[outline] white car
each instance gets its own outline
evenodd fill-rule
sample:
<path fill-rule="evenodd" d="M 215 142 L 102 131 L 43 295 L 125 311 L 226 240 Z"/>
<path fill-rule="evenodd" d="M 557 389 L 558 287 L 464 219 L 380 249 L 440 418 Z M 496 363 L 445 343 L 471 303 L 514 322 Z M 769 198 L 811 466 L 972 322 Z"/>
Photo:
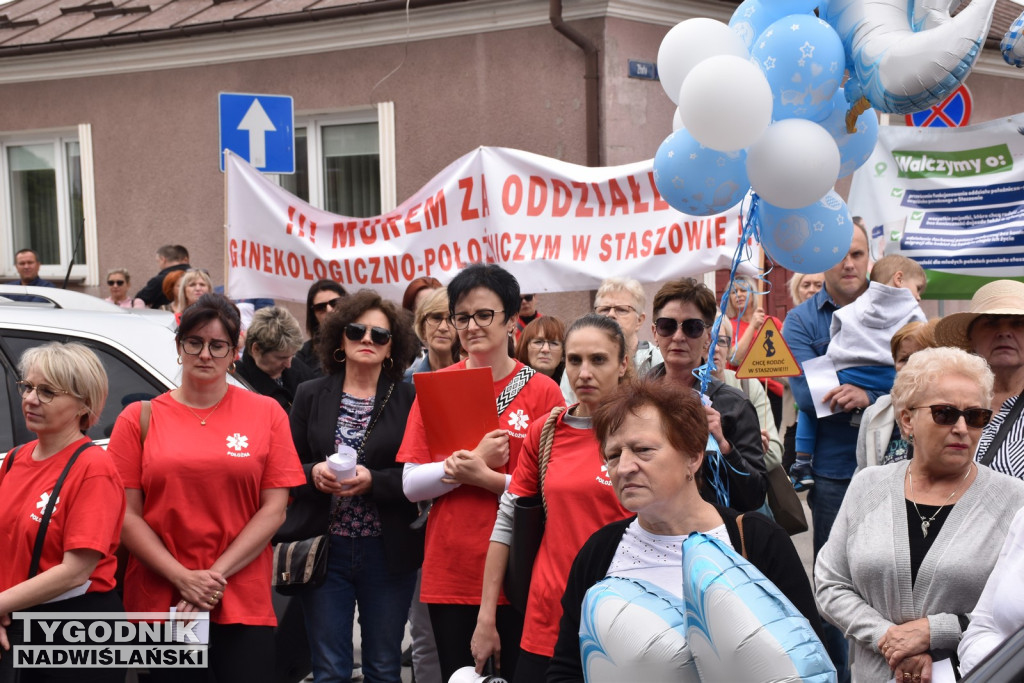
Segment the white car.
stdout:
<path fill-rule="evenodd" d="M 181 380 L 181 366 L 177 364 L 174 336 L 174 315 L 168 312 L 143 309 L 125 309 L 82 293 L 54 288 L 0 285 L 0 370 L 3 374 L 3 390 L 0 394 L 0 457 L 12 447 L 33 439 L 34 435 L 26 429 L 20 406 L 20 397 L 15 383 L 19 380 L 18 363 L 23 352 L 30 347 L 54 341 L 83 343 L 98 354 L 108 375 L 109 393 L 101 418 L 88 433 L 96 443 L 104 445 L 122 408 L 134 401 L 151 399 L 179 385 Z M 33 296 L 39 301 L 25 302 L 8 299 L 10 295 Z"/>

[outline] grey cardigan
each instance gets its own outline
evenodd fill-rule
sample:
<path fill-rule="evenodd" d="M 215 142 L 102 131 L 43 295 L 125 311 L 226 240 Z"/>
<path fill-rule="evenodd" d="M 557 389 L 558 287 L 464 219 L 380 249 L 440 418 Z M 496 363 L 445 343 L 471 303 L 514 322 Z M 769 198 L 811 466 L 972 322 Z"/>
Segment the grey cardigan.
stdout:
<path fill-rule="evenodd" d="M 910 460 L 883 466 L 866 468 L 853 477 L 827 542 L 818 554 L 815 569 L 816 599 L 822 615 L 845 633 L 852 643 L 852 680 L 870 682 L 891 680 L 892 674 L 886 661 L 878 651 L 877 642 L 891 626 L 928 616 L 932 649 L 956 649 L 962 634 L 958 615 L 966 615 L 974 609 L 996 560 L 1014 515 L 1024 504 L 1024 482 L 981 466 L 974 481 L 952 509 L 918 571 L 916 582 L 912 585 L 904 478 Z"/>

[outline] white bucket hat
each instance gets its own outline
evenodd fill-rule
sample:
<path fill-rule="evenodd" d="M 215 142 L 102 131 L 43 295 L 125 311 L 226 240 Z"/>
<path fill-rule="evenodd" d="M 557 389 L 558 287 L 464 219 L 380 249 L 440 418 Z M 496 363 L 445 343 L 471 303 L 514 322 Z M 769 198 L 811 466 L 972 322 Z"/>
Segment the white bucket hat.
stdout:
<path fill-rule="evenodd" d="M 970 351 L 971 347 L 967 332 L 976 318 L 982 315 L 1007 315 L 1024 316 L 1024 282 L 1009 280 L 997 280 L 980 287 L 971 299 L 971 308 L 969 312 L 954 313 L 943 317 L 937 324 L 935 330 L 935 338 L 938 345 L 957 347 Z"/>

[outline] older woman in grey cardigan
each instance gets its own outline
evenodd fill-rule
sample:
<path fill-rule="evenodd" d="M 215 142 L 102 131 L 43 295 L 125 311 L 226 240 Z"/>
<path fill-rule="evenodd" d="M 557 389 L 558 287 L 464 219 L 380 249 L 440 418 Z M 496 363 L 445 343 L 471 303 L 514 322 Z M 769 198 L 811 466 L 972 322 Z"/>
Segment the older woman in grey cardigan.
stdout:
<path fill-rule="evenodd" d="M 891 396 L 903 436 L 914 446 L 913 460 L 863 470 L 853 478 L 828 541 L 817 556 L 815 571 L 816 597 L 822 616 L 842 630 L 852 642 L 852 681 L 888 681 L 895 674 L 897 682 L 916 683 L 930 681 L 932 662 L 955 655 L 956 648 L 996 560 L 1015 512 L 1024 505 L 1024 482 L 975 464 L 973 458 L 981 432 L 990 419 L 994 377 L 984 360 L 955 348 L 934 348 L 916 352 L 897 377 Z"/>

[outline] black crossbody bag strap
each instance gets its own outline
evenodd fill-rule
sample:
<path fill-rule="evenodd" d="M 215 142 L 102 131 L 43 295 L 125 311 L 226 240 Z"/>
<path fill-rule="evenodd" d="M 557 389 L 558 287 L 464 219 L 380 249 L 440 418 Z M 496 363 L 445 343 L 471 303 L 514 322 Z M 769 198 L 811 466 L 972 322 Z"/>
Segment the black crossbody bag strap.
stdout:
<path fill-rule="evenodd" d="M 82 452 L 95 444 L 89 441 L 78 448 L 70 458 L 56 482 L 50 495 L 37 532 L 28 575 L 29 579 L 33 578 L 38 572 L 40 562 L 47 529 L 63 484 L 71 468 Z"/>
<path fill-rule="evenodd" d="M 506 386 L 496 400 L 496 404 L 497 412 L 500 417 L 536 372 L 533 368 L 524 365 Z"/>
<path fill-rule="evenodd" d="M 14 458 L 15 454 L 19 451 L 21 447 L 20 446 L 13 449 L 8 455 L 4 464 L 5 468 L 5 473 L 9 472 L 13 463 Z"/>
<path fill-rule="evenodd" d="M 1007 437 L 1009 432 L 1013 425 L 1024 410 L 1024 391 L 1017 398 L 1011 410 L 1007 415 L 993 439 L 988 446 L 980 462 L 981 465 L 989 466 L 994 459 L 999 449 Z"/>

